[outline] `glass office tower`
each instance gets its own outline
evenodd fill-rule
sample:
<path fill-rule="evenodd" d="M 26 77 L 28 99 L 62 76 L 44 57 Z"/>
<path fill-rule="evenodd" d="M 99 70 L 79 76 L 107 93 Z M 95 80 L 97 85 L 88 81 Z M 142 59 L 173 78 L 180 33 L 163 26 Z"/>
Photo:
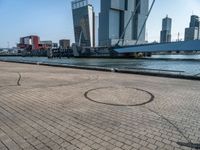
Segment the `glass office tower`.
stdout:
<path fill-rule="evenodd" d="M 167 16 L 167 17 L 162 20 L 162 28 L 160 36 L 160 42 L 163 43 L 167 42 L 171 42 L 171 33 L 172 23 L 172 19 Z"/>
<path fill-rule="evenodd" d="M 189 28 L 186 28 L 185 31 L 185 41 L 190 40 L 200 40 L 200 21 L 199 17 L 200 16 L 192 15 L 190 21 Z"/>

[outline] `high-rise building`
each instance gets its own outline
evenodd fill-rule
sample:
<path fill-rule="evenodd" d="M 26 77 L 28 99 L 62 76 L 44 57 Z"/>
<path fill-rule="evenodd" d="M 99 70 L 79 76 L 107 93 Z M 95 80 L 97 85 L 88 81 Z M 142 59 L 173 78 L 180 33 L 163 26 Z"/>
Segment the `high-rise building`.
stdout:
<path fill-rule="evenodd" d="M 108 46 L 115 45 L 120 38 L 122 38 L 124 43 L 124 45 L 130 45 L 135 44 L 138 39 L 139 41 L 138 43 L 144 43 L 145 41 L 145 27 L 142 29 L 143 26 L 147 15 L 148 13 L 149 0 L 101 0 L 101 11 L 99 15 L 99 45 L 102 46 Z M 127 28 L 123 37 L 122 36 L 125 28 L 129 20 L 133 14 L 134 11 L 136 13 L 135 14 L 133 18 Z M 139 39 L 138 38 L 141 30 L 143 32 L 142 33 Z"/>
<path fill-rule="evenodd" d="M 190 28 L 186 28 L 185 31 L 185 41 L 190 40 L 195 40 L 199 39 L 199 28 L 197 27 L 188 27 Z"/>
<path fill-rule="evenodd" d="M 95 43 L 95 21 L 94 9 L 92 5 L 88 3 L 88 0 L 73 0 L 72 2 L 72 6 L 73 20 L 74 26 L 75 42 L 77 45 L 82 46 L 94 47 Z"/>
<path fill-rule="evenodd" d="M 188 27 L 198 27 L 199 29 L 200 24 L 199 17 L 195 15 L 192 15 L 191 18 L 190 22 L 190 26 Z"/>
<path fill-rule="evenodd" d="M 185 30 L 185 41 L 190 40 L 199 40 L 200 38 L 200 21 L 198 16 L 194 15 L 192 15 L 190 20 L 190 24 L 188 29 L 187 27 Z"/>
<path fill-rule="evenodd" d="M 162 20 L 162 29 L 160 35 L 160 41 L 161 43 L 166 42 L 171 42 L 171 33 L 172 23 L 172 19 L 167 16 L 167 17 Z"/>
<path fill-rule="evenodd" d="M 96 47 L 99 46 L 99 36 L 98 38 L 99 34 L 99 16 L 95 16 L 95 45 Z"/>

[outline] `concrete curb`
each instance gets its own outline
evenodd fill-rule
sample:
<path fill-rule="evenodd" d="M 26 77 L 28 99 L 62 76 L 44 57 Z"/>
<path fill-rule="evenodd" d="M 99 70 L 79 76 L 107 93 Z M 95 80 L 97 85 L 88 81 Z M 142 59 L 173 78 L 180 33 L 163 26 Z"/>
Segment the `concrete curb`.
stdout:
<path fill-rule="evenodd" d="M 142 75 L 158 77 L 173 78 L 179 79 L 196 80 L 200 81 L 200 77 L 196 76 L 183 75 L 175 74 L 160 73 L 154 72 L 147 72 L 139 71 L 127 70 L 115 68 L 96 67 L 84 66 L 71 65 L 63 64 L 52 64 L 40 62 L 32 62 L 18 61 L 4 60 L 0 60 L 1 62 L 18 63 L 24 64 L 39 65 L 45 66 L 58 67 L 68 68 L 77 69 L 89 70 L 100 71 L 109 72 L 122 73 L 131 74 Z"/>

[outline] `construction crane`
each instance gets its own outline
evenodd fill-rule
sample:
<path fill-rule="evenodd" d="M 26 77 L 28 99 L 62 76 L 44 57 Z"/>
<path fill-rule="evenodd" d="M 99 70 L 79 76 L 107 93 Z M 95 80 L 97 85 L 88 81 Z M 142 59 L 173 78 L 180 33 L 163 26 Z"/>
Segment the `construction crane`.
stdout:
<path fill-rule="evenodd" d="M 141 2 L 141 0 L 137 3 L 136 7 L 127 23 L 118 41 L 115 46 L 115 47 L 119 47 L 119 44 L 122 39 L 122 47 L 124 43 L 124 39 L 126 31 L 129 25 L 133 19 L 136 14 L 136 13 L 140 6 Z M 152 10 L 155 3 L 155 0 L 153 0 L 153 1 L 146 17 L 142 27 L 137 38 L 135 45 L 137 44 L 139 40 L 145 26 L 149 16 Z"/>

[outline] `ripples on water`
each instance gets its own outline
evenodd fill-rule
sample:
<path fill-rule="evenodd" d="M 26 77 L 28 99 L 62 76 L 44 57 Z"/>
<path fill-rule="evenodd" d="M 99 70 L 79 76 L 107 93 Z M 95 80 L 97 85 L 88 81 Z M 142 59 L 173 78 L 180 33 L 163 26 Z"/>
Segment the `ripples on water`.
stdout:
<path fill-rule="evenodd" d="M 148 69 L 152 69 L 161 70 L 159 69 L 178 71 L 184 71 L 183 75 L 184 74 L 189 75 L 195 75 L 200 74 L 200 55 L 155 55 L 148 59 L 99 59 L 73 58 L 67 59 L 69 58 L 55 59 L 49 59 L 45 57 L 0 57 L 0 60 L 22 61 L 35 62 L 42 62 L 54 64 L 60 64 L 73 65 L 86 66 L 105 67 L 109 68 L 130 69 L 128 70 L 137 69 L 144 70 Z M 172 60 L 174 59 L 182 59 L 180 60 Z"/>

